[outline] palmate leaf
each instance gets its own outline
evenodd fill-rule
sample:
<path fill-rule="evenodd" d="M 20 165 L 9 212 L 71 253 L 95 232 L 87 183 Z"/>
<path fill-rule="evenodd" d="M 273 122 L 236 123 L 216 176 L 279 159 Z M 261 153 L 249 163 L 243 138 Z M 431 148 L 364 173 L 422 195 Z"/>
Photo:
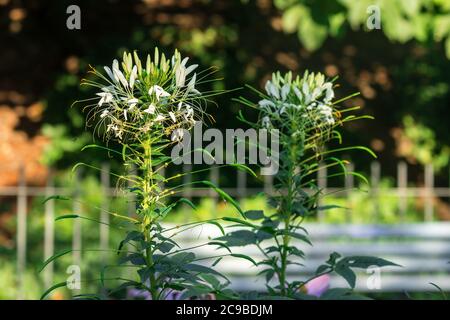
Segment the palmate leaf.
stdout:
<path fill-rule="evenodd" d="M 372 266 L 382 267 L 387 266 L 401 266 L 392 262 L 381 258 L 369 256 L 351 256 L 340 259 L 334 266 L 334 271 L 345 279 L 352 289 L 356 284 L 356 275 L 352 269 L 353 268 L 359 268 L 366 269 Z"/>
<path fill-rule="evenodd" d="M 346 264 L 352 268 L 361 268 L 365 269 L 370 267 L 371 266 L 376 266 L 380 267 L 389 266 L 394 266 L 401 267 L 401 265 L 399 265 L 390 261 L 381 258 L 370 256 L 349 256 L 351 257 L 346 257 L 340 260 L 337 264 Z"/>
<path fill-rule="evenodd" d="M 352 269 L 347 265 L 343 264 L 337 264 L 334 269 L 335 272 L 339 275 L 345 279 L 351 288 L 354 288 L 356 284 L 356 275 Z"/>
<path fill-rule="evenodd" d="M 215 240 L 222 241 L 228 246 L 230 247 L 235 246 L 245 246 L 251 244 L 256 244 L 257 240 L 256 234 L 254 232 L 247 230 L 238 230 L 229 233 L 224 236 L 215 239 Z"/>
<path fill-rule="evenodd" d="M 260 210 L 252 210 L 244 212 L 245 217 L 250 220 L 256 220 L 263 219 L 264 217 L 264 211 Z"/>
<path fill-rule="evenodd" d="M 136 242 L 145 240 L 144 239 L 144 235 L 140 232 L 133 230 L 135 231 L 128 232 L 126 238 L 119 243 L 119 246 L 117 250 L 117 254 L 121 254 L 120 253 L 122 249 L 125 244 L 131 241 L 136 241 Z"/>

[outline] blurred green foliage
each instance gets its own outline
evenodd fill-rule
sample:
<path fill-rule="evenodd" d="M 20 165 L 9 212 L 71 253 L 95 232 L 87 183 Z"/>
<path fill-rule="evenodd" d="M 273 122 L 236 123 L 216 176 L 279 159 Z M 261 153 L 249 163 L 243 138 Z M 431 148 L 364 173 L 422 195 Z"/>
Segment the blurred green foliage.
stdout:
<path fill-rule="evenodd" d="M 444 42 L 447 56 L 450 59 L 450 3 L 445 0 L 364 0 L 357 1 L 347 0 L 322 1 L 306 0 L 274 0 L 275 5 L 283 12 L 283 27 L 285 31 L 292 33 L 297 32 L 300 41 L 310 50 L 316 50 L 322 45 L 328 36 L 335 37 L 343 37 L 349 27 L 355 30 L 362 28 L 368 29 L 366 23 L 368 19 L 374 12 L 373 7 L 379 8 L 381 23 L 381 30 L 390 40 L 405 43 L 413 39 L 423 43 Z"/>

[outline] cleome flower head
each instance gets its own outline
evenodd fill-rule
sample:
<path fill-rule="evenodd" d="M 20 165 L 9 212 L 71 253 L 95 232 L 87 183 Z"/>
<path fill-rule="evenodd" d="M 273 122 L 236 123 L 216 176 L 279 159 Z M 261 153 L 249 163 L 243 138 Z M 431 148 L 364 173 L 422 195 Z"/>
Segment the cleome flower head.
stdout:
<path fill-rule="evenodd" d="M 334 96 L 333 86 L 332 82 L 327 82 L 324 75 L 320 73 L 314 74 L 306 71 L 302 77 L 293 78 L 291 71 L 282 76 L 279 72 L 273 74 L 272 79 L 267 81 L 265 87 L 266 95 L 258 104 L 263 114 L 261 121 L 262 127 L 269 127 L 276 124 L 288 125 L 293 124 L 299 130 L 306 130 L 315 128 L 323 130 L 335 125 L 337 119 L 334 114 L 332 100 Z"/>
<path fill-rule="evenodd" d="M 196 71 L 198 64 L 188 65 L 189 58 L 182 58 L 179 52 L 175 51 L 172 57 L 168 58 L 156 48 L 153 56 L 147 55 L 145 64 L 141 61 L 136 52 L 132 53 L 124 52 L 122 61 L 114 60 L 111 66 L 105 66 L 102 71 L 92 68 L 91 72 L 98 78 L 94 80 L 84 79 L 82 83 L 98 90 L 95 98 L 89 99 L 91 103 L 85 106 L 88 111 L 88 124 L 95 123 L 95 131 L 102 134 L 106 140 L 113 139 L 121 141 L 126 140 L 139 140 L 141 135 L 147 135 L 152 132 L 179 137 L 182 129 L 190 129 L 196 121 L 202 119 L 204 112 L 205 98 L 196 88 L 198 83 Z"/>

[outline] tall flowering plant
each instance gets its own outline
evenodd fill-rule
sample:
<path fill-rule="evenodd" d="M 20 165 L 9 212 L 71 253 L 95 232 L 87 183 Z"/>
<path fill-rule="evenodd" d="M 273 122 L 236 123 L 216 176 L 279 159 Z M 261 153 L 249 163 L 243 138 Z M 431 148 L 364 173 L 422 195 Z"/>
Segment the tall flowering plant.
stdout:
<path fill-rule="evenodd" d="M 156 49 L 153 56 L 148 55 L 144 64 L 136 54 L 124 53 L 122 63 L 114 60 L 111 67 L 105 66 L 103 70 L 91 69 L 93 78 L 83 80 L 82 84 L 93 88 L 97 91 L 95 97 L 81 101 L 88 116 L 86 121 L 104 141 L 103 145 L 92 144 L 84 147 L 100 149 L 117 158 L 123 165 L 125 174 L 112 173 L 122 188 L 134 194 L 137 200 L 135 214 L 129 216 L 113 212 L 109 212 L 126 232 L 126 236 L 116 251 L 120 256 L 120 267 L 129 267 L 137 271 L 133 279 L 110 275 L 118 266 L 106 266 L 102 269 L 100 280 L 103 285 L 108 281 L 122 282 L 118 289 L 131 288 L 147 291 L 147 296 L 154 300 L 177 296 L 181 298 L 199 297 L 211 293 L 220 298 L 231 298 L 235 295 L 225 288 L 228 282 L 227 278 L 201 262 L 214 257 L 198 257 L 188 248 L 182 248 L 176 241 L 176 235 L 204 223 L 215 224 L 223 233 L 223 228 L 214 220 L 195 222 L 168 228 L 160 224 L 176 205 L 183 203 L 195 208 L 193 202 L 179 197 L 184 187 L 194 186 L 211 188 L 242 212 L 236 202 L 222 190 L 207 181 L 193 181 L 189 185 L 176 183 L 183 175 L 196 173 L 195 171 L 166 176 L 163 171 L 175 160 L 168 156 L 168 149 L 183 138 L 183 133 L 190 129 L 195 122 L 210 117 L 204 110 L 211 97 L 222 92 L 218 91 L 199 92 L 198 86 L 210 80 L 211 70 L 197 72 L 198 65 L 188 63 L 188 58 L 182 58 L 178 50 L 168 59 Z M 67 250 L 52 257 L 45 262 L 44 266 L 64 254 L 71 251 Z M 87 163 L 78 163 L 73 169 L 83 166 L 93 169 L 100 169 Z M 73 218 L 92 220 L 78 215 L 68 215 L 57 219 Z M 61 283 L 49 289 L 44 296 L 54 289 L 66 283 Z M 118 144 L 121 148 L 111 148 L 110 143 Z M 161 183 L 171 186 L 162 189 Z M 210 245 L 206 243 L 195 247 Z"/>
<path fill-rule="evenodd" d="M 342 136 L 338 129 L 348 122 L 368 117 L 350 114 L 355 108 L 342 108 L 339 103 L 351 97 L 335 100 L 335 79 L 328 81 L 323 74 L 305 72 L 303 76 L 294 77 L 290 71 L 283 75 L 277 72 L 267 81 L 264 93 L 248 86 L 260 98 L 256 103 L 242 97 L 236 100 L 244 105 L 256 109 L 260 115 L 256 122 L 247 121 L 241 113 L 241 120 L 251 126 L 260 129 L 278 129 L 280 145 L 279 162 L 279 170 L 275 177 L 274 194 L 269 197 L 269 202 L 275 209 L 275 213 L 269 215 L 259 210 L 247 211 L 245 216 L 253 222 L 243 221 L 238 224 L 241 229 L 219 238 L 226 245 L 255 245 L 264 258 L 257 263 L 261 268 L 260 275 L 265 277 L 269 296 L 298 299 L 307 298 L 308 286 L 318 278 L 333 273 L 340 274 L 353 289 L 357 280 L 353 268 L 366 268 L 373 265 L 380 266 L 395 265 L 389 261 L 374 257 L 363 257 L 359 256 L 343 257 L 334 251 L 326 262 L 318 267 L 315 275 L 308 279 L 288 279 L 288 269 L 301 267 L 301 260 L 306 257 L 301 244 L 312 245 L 306 229 L 302 225 L 305 219 L 329 208 L 319 206 L 319 199 L 324 195 L 317 182 L 317 173 L 320 168 L 328 168 L 331 172 L 327 178 L 335 178 L 347 175 L 353 175 L 366 182 L 361 174 L 347 170 L 346 161 L 339 159 L 338 154 L 345 151 L 361 150 L 375 156 L 371 150 L 363 146 L 354 146 L 327 148 L 327 144 L 332 141 L 342 144 Z M 323 296 L 344 297 L 355 297 L 349 289 L 332 289 Z M 234 241 L 238 237 L 240 242 Z"/>

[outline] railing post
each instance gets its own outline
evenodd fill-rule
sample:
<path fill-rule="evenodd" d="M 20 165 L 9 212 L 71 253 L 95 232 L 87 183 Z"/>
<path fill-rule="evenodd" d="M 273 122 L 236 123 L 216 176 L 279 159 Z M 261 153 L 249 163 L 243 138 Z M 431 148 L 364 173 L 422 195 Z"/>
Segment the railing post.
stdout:
<path fill-rule="evenodd" d="M 273 175 L 265 175 L 264 178 L 264 188 L 263 186 L 264 193 L 267 197 L 268 196 L 272 195 L 273 189 Z"/>
<path fill-rule="evenodd" d="M 128 216 L 131 217 L 136 213 L 136 196 L 134 192 L 129 191 L 128 197 L 128 201 L 127 206 Z M 127 172 L 130 174 L 136 174 L 136 170 L 137 170 L 134 165 L 131 165 Z M 133 186 L 131 181 L 128 181 L 127 184 L 129 188 L 132 188 Z"/>
<path fill-rule="evenodd" d="M 352 208 L 351 201 L 351 195 L 353 191 L 354 187 L 354 176 L 351 174 L 347 174 L 345 177 L 345 188 L 346 192 L 347 204 L 348 209 L 346 209 L 346 222 L 350 222 L 351 220 L 351 206 Z M 354 164 L 350 162 L 347 166 L 347 171 L 349 172 L 353 172 L 354 170 Z"/>
<path fill-rule="evenodd" d="M 319 168 L 317 174 L 317 179 L 319 190 L 320 190 L 322 194 L 326 194 L 327 184 L 327 167 L 324 166 L 324 163 L 319 163 Z M 322 210 L 318 210 L 318 222 L 322 222 L 324 218 L 324 211 Z M 319 197 L 318 204 L 319 207 L 323 206 L 323 204 L 322 197 Z"/>
<path fill-rule="evenodd" d="M 192 177 L 190 173 L 191 172 L 193 167 L 192 164 L 185 164 L 182 166 L 183 182 L 184 186 L 182 194 L 184 198 L 189 199 L 187 200 L 192 200 L 192 187 L 191 183 L 192 181 Z M 184 219 L 187 223 L 188 219 L 186 215 Z"/>
<path fill-rule="evenodd" d="M 429 222 L 433 220 L 434 211 L 433 208 L 433 198 L 434 192 L 433 193 L 434 184 L 434 172 L 433 165 L 428 163 L 425 167 L 425 202 L 424 209 L 425 221 Z"/>
<path fill-rule="evenodd" d="M 100 250 L 107 250 L 109 247 L 109 225 L 110 217 L 108 211 L 109 211 L 110 189 L 110 168 L 109 163 L 102 164 L 101 178 L 102 192 L 102 197 L 103 195 L 102 201 L 100 217 L 101 224 L 100 225 Z M 106 255 L 105 251 L 102 251 L 101 254 L 102 259 L 100 260 L 104 263 L 106 263 L 105 259 L 107 255 Z"/>
<path fill-rule="evenodd" d="M 245 171 L 239 170 L 238 169 L 237 176 L 237 192 L 239 197 L 241 198 L 245 198 L 247 195 L 247 175 Z"/>
<path fill-rule="evenodd" d="M 16 241 L 17 251 L 17 282 L 18 286 L 17 297 L 18 300 L 24 299 L 24 279 L 26 268 L 26 250 L 27 214 L 27 197 L 26 176 L 25 167 L 20 166 L 19 171 L 18 182 L 17 207 L 17 237 Z"/>
<path fill-rule="evenodd" d="M 81 261 L 82 239 L 82 225 L 80 219 L 74 219 L 73 225 L 72 246 L 72 250 L 73 250 L 72 254 L 73 264 L 81 267 Z M 73 214 L 82 214 L 82 210 L 80 200 L 80 178 L 79 169 L 74 172 L 74 185 L 73 200 L 74 198 L 73 205 Z"/>
<path fill-rule="evenodd" d="M 407 185 L 408 181 L 407 164 L 403 161 L 402 161 L 398 163 L 397 170 L 397 179 L 399 191 L 399 210 L 401 221 L 404 222 L 406 218 L 407 210 L 407 199 L 408 201 L 407 194 Z"/>
<path fill-rule="evenodd" d="M 219 187 L 219 170 L 217 166 L 213 166 L 210 171 L 210 180 L 215 186 Z M 211 189 L 209 190 L 210 196 L 211 197 L 212 197 L 214 201 L 214 215 L 217 216 L 217 209 L 218 195 L 216 191 Z"/>
<path fill-rule="evenodd" d="M 184 164 L 182 168 L 183 178 L 183 183 L 185 186 L 183 189 L 183 197 L 190 200 L 192 199 L 192 186 L 189 184 L 192 182 L 192 178 L 191 174 L 188 173 L 192 171 L 192 164 Z"/>
<path fill-rule="evenodd" d="M 379 199 L 379 186 L 381 174 L 381 169 L 379 161 L 375 161 L 371 163 L 371 190 L 373 206 L 374 211 L 373 212 L 374 222 L 378 222 L 378 221 L 380 214 L 380 209 L 378 201 Z"/>
<path fill-rule="evenodd" d="M 45 210 L 44 243 L 44 261 L 49 258 L 54 254 L 54 223 L 55 201 L 51 200 L 45 203 Z M 46 288 L 49 288 L 53 283 L 53 275 L 54 265 L 52 261 L 50 264 L 46 266 L 44 277 L 44 283 Z M 55 195 L 55 191 L 53 177 L 53 172 L 50 170 L 45 191 L 45 195 L 47 198 L 51 196 Z"/>

